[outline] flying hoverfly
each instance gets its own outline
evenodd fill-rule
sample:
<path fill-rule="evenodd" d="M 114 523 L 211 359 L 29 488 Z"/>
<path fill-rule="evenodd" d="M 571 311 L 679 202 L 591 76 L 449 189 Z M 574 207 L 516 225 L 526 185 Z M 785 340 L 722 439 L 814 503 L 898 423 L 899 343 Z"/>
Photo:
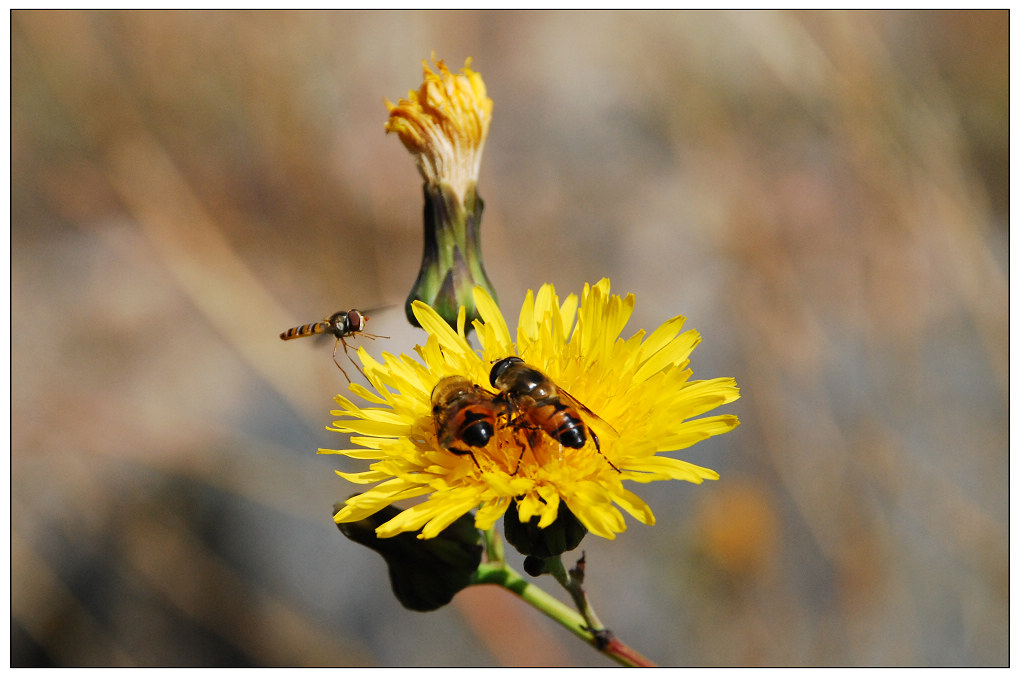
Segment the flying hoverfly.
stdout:
<path fill-rule="evenodd" d="M 332 354 L 334 362 L 350 384 L 350 379 L 336 357 L 337 348 L 342 344 L 346 355 L 351 362 L 364 377 L 364 372 L 350 357 L 345 339 L 355 336 L 362 336 L 368 338 L 388 338 L 388 337 L 369 334 L 364 331 L 369 318 L 360 311 L 353 309 L 346 311 L 340 311 L 320 321 L 307 324 L 289 329 L 279 335 L 283 341 L 323 334 L 332 334 L 336 339 Z"/>

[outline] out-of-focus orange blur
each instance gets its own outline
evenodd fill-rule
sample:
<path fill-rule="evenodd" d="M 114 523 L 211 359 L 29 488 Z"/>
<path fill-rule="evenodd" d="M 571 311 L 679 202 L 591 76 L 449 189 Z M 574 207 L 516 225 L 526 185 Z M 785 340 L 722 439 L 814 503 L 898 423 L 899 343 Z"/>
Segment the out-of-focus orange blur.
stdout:
<path fill-rule="evenodd" d="M 638 485 L 658 517 L 654 528 L 635 524 L 613 542 L 587 537 L 587 590 L 602 620 L 622 639 L 663 666 L 1008 665 L 1008 12 L 112 12 L 14 11 L 11 16 L 12 267 L 12 666 L 608 665 L 603 657 L 504 591 L 471 589 L 430 615 L 404 611 L 392 597 L 381 558 L 341 537 L 329 517 L 332 504 L 357 489 L 332 473 L 364 466 L 314 451 L 347 443 L 326 430 L 333 396 L 347 385 L 329 357 L 332 340 L 279 341 L 280 331 L 350 308 L 375 309 L 369 330 L 392 338 L 356 341 L 374 354 L 408 352 L 424 335 L 406 325 L 401 307 L 421 257 L 421 180 L 399 139 L 384 134 L 385 106 L 421 83 L 421 61 L 433 51 L 455 69 L 470 55 L 496 105 L 481 176 L 485 265 L 511 318 L 527 290 L 552 281 L 563 296 L 605 276 L 639 302 L 626 335 L 683 313 L 705 338 L 692 358 L 695 378 L 734 376 L 744 397 L 726 409 L 744 424 L 678 455 L 721 472 L 719 482 Z"/>

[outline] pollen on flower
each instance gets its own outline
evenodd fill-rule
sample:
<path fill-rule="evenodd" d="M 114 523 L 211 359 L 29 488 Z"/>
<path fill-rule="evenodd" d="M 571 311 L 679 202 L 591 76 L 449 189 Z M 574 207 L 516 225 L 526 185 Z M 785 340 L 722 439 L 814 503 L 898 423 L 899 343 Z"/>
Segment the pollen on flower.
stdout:
<path fill-rule="evenodd" d="M 483 288 L 476 288 L 474 300 L 481 318 L 473 323 L 482 349 L 477 351 L 467 342 L 463 308 L 454 329 L 426 304 L 415 302 L 412 309 L 429 336 L 415 357 L 384 355 L 381 362 L 358 350 L 373 391 L 356 385 L 354 391 L 374 406 L 360 406 L 340 395 L 332 430 L 351 434 L 356 449 L 320 451 L 374 461 L 367 472 L 337 473 L 352 482 L 376 485 L 351 499 L 335 515 L 336 522 L 359 520 L 398 500 L 425 498 L 376 530 L 380 538 L 417 530 L 420 538 L 432 538 L 459 517 L 476 508 L 475 526 L 487 530 L 509 509 L 515 509 L 523 523 L 537 516 L 542 529 L 555 521 L 562 501 L 589 532 L 611 539 L 626 528 L 624 512 L 646 525 L 656 521 L 648 505 L 623 485 L 673 479 L 697 483 L 719 477 L 714 471 L 663 453 L 688 447 L 703 439 L 729 431 L 740 423 L 734 415 L 702 415 L 740 397 L 733 378 L 690 381 L 689 355 L 700 339 L 694 330 L 682 331 L 683 317 L 673 318 L 648 335 L 643 330 L 624 340 L 620 335 L 634 307 L 635 298 L 612 295 L 608 279 L 560 301 L 551 284 L 527 295 L 520 311 L 515 341 L 499 309 Z M 472 438 L 480 445 L 468 448 L 436 426 L 479 418 L 436 417 L 432 397 L 433 389 L 444 377 L 459 375 L 486 392 L 480 399 L 502 406 L 491 437 Z M 546 377 L 553 387 L 525 396 L 523 385 Z M 509 357 L 521 357 L 507 362 L 504 372 L 492 368 Z M 564 434 L 575 425 L 574 438 Z M 567 410 L 576 421 L 563 416 Z"/>
<path fill-rule="evenodd" d="M 386 132 L 395 132 L 409 151 L 414 155 L 420 171 L 428 184 L 438 185 L 442 182 L 449 183 L 459 195 L 465 195 L 469 186 L 477 182 L 484 143 L 488 133 L 493 103 L 487 95 L 484 82 L 479 74 L 469 67 L 472 59 L 468 58 L 460 74 L 451 73 L 442 59 L 435 61 L 438 73 L 431 70 L 423 60 L 424 81 L 417 91 L 413 90 L 396 104 L 386 101 L 389 117 L 385 126 Z"/>

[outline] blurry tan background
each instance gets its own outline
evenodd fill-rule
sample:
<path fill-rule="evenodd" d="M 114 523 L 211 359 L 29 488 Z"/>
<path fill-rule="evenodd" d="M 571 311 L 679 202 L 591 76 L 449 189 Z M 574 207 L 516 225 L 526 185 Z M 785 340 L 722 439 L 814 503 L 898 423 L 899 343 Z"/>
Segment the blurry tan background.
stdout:
<path fill-rule="evenodd" d="M 705 337 L 692 358 L 696 378 L 734 376 L 744 397 L 728 408 L 744 425 L 682 454 L 722 472 L 719 483 L 638 486 L 659 517 L 655 528 L 635 524 L 614 542 L 586 538 L 589 593 L 607 626 L 662 665 L 1005 665 L 1008 660 L 1007 401 L 1008 13 L 951 13 L 27 12 L 12 13 L 12 665 L 608 665 L 606 659 L 500 589 L 472 589 L 431 615 L 404 611 L 392 597 L 381 558 L 343 539 L 330 521 L 330 505 L 356 488 L 331 474 L 358 464 L 314 451 L 345 444 L 326 430 L 333 395 L 347 385 L 329 358 L 332 340 L 281 343 L 278 332 L 341 309 L 396 305 L 373 315 L 371 329 L 393 338 L 365 343 L 370 351 L 408 351 L 423 335 L 406 326 L 400 306 L 416 274 L 421 252 L 421 180 L 397 138 L 383 134 L 384 96 L 394 100 L 421 83 L 421 60 L 434 51 L 456 69 L 471 55 L 496 104 L 481 177 L 483 252 L 505 309 L 518 308 L 525 290 L 552 281 L 563 295 L 605 276 L 639 301 L 626 335 L 682 313 Z"/>

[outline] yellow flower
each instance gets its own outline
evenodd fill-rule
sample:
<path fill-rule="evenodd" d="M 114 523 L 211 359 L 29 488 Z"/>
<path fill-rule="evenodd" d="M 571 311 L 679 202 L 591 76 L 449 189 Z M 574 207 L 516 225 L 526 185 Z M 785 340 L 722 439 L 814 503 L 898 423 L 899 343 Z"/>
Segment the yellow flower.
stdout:
<path fill-rule="evenodd" d="M 645 524 L 655 523 L 649 506 L 623 484 L 675 479 L 697 483 L 719 477 L 714 471 L 663 454 L 728 431 L 739 425 L 736 416 L 721 415 L 693 418 L 740 397 L 733 378 L 692 381 L 687 359 L 701 338 L 693 329 L 680 333 L 685 318 L 674 317 L 647 336 L 643 330 L 626 340 L 619 336 L 634 307 L 634 297 L 610 295 L 610 282 L 605 278 L 593 287 L 585 286 L 580 301 L 572 293 L 561 304 L 551 285 L 544 285 L 535 296 L 529 291 L 521 309 L 515 342 L 498 307 L 480 287 L 474 292 L 481 319 L 474 325 L 482 350 L 477 353 L 466 341 L 463 310 L 455 331 L 427 305 L 415 302 L 414 311 L 429 336 L 425 345 L 415 348 L 421 360 L 384 354 L 381 363 L 359 350 L 365 373 L 376 393 L 355 383 L 351 390 L 378 407 L 361 407 L 341 395 L 332 431 L 355 434 L 350 440 L 361 449 L 319 451 L 375 461 L 367 472 L 337 474 L 355 483 L 379 483 L 373 488 L 350 499 L 334 518 L 339 523 L 359 520 L 396 501 L 428 496 L 376 529 L 380 538 L 420 529 L 419 538 L 433 538 L 458 517 L 476 508 L 475 527 L 487 530 L 515 503 L 521 523 L 538 515 L 540 528 L 554 523 L 561 500 L 589 531 L 610 539 L 626 528 L 621 509 Z M 598 416 L 580 415 L 600 439 L 601 451 L 596 449 L 590 435 L 581 449 L 565 448 L 543 431 L 521 430 L 501 417 L 487 446 L 459 456 L 439 446 L 429 398 L 435 385 L 447 375 L 461 375 L 491 391 L 489 377 L 493 363 L 513 354 L 521 357 Z"/>

